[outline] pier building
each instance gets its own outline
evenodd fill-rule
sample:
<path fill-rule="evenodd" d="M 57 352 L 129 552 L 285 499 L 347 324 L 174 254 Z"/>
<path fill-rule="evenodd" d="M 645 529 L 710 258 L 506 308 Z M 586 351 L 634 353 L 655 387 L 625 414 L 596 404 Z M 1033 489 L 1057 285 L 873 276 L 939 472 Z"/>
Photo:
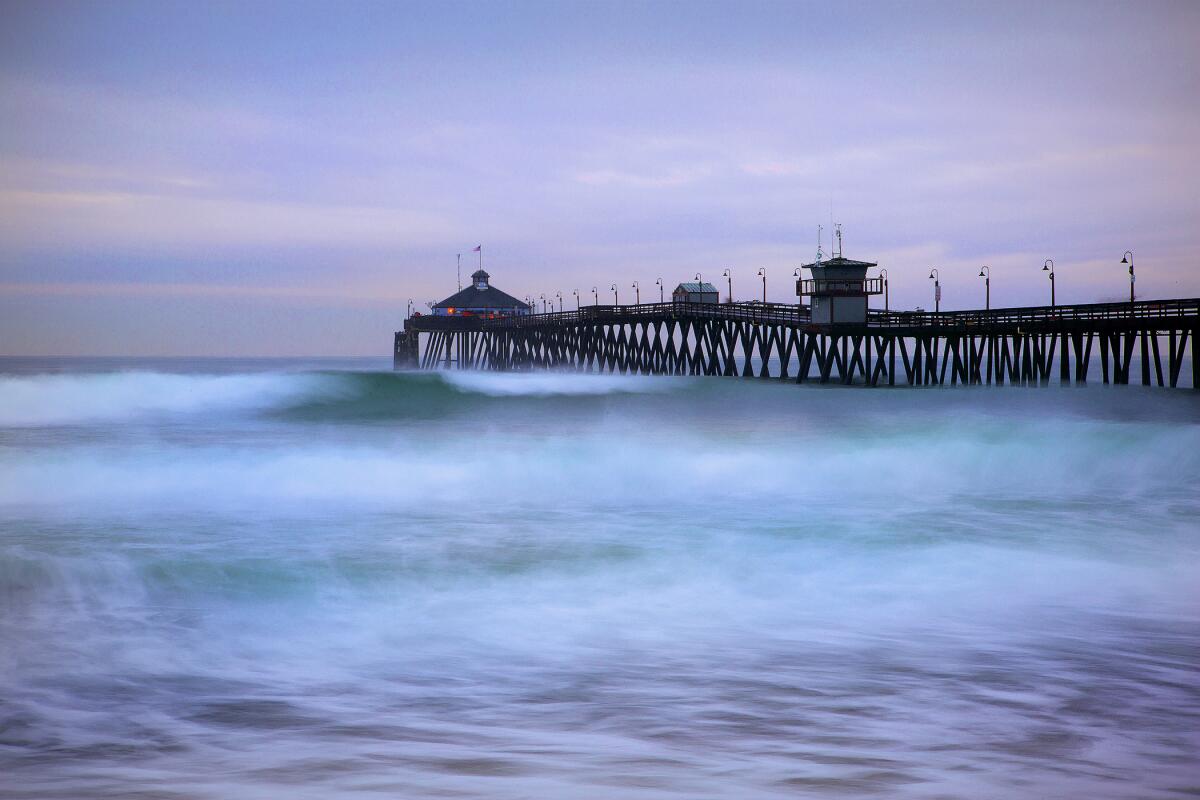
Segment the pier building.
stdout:
<path fill-rule="evenodd" d="M 718 304 L 718 291 L 713 284 L 706 282 L 682 282 L 672 291 L 672 302 L 707 304 Z"/>
<path fill-rule="evenodd" d="M 480 269 L 471 275 L 472 285 L 458 292 L 433 306 L 434 316 L 477 316 L 491 318 L 506 316 L 519 316 L 529 314 L 531 310 L 529 305 L 490 285 L 490 274 Z"/>
<path fill-rule="evenodd" d="M 800 268 L 810 271 L 813 277 L 809 279 L 799 278 L 796 283 L 796 294 L 800 297 L 811 296 L 810 322 L 817 325 L 865 325 L 868 317 L 868 300 L 870 295 L 882 293 L 882 278 L 866 278 L 867 271 L 878 263 L 853 260 L 839 256 L 825 260 L 818 260 Z"/>

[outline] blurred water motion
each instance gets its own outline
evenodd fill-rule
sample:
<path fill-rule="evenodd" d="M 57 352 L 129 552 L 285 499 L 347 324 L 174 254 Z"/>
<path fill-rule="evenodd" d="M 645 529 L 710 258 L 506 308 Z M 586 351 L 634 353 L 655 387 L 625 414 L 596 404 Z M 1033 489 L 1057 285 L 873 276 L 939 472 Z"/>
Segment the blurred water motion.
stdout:
<path fill-rule="evenodd" d="M 513 798 L 844 797 L 1176 797 L 1195 791 L 1199 739 L 1200 398 L 1193 392 L 1094 387 L 1083 390 L 850 390 L 733 380 L 545 375 L 402 375 L 325 365 L 206 362 L 13 365 L 0 378 L 0 788 L 0 797 L 332 797 L 358 795 Z"/>

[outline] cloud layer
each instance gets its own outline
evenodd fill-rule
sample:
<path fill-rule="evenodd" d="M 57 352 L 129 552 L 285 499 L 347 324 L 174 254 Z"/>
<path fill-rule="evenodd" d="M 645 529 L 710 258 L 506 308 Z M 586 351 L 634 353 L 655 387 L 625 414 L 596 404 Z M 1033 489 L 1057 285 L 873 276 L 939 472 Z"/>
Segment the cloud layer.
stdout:
<path fill-rule="evenodd" d="M 1189 3 L 1041 5 L 881 4 L 840 9 L 794 4 L 297 4 L 211 5 L 75 3 L 51 13 L 35 4 L 15 5 L 0 40 L 0 349 L 9 353 L 383 354 L 408 302 L 440 299 L 455 289 L 455 257 L 481 242 L 496 283 L 513 294 L 590 293 L 590 286 L 676 280 L 702 270 L 734 269 L 737 297 L 757 294 L 756 270 L 767 267 L 771 299 L 788 302 L 791 270 L 812 257 L 818 224 L 844 223 L 848 255 L 878 261 L 889 269 L 894 307 L 928 303 L 928 268 L 940 268 L 946 307 L 972 307 L 982 299 L 978 265 L 992 265 L 994 305 L 1044 303 L 1043 258 L 1056 259 L 1060 300 L 1087 302 L 1123 296 L 1122 251 L 1137 253 L 1141 294 L 1198 296 L 1200 142 L 1200 9 Z"/>

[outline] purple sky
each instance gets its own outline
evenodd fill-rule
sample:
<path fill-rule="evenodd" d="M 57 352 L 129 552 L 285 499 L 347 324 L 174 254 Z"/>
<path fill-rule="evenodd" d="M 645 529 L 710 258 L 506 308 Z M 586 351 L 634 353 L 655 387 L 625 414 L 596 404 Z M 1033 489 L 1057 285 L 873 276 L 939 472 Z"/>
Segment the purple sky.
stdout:
<path fill-rule="evenodd" d="M 992 265 L 993 306 L 1046 303 L 1045 257 L 1056 261 L 1059 303 L 1127 298 L 1122 251 L 1135 251 L 1140 296 L 1200 297 L 1200 3 L 867 4 L 735 3 L 90 3 L 3 2 L 0 43 L 0 354 L 386 355 L 410 297 L 422 306 L 455 291 L 455 253 L 472 269 L 476 243 L 497 286 L 517 296 L 580 292 L 619 283 L 623 302 L 637 279 L 649 299 L 659 276 L 668 284 L 732 267 L 736 300 L 758 295 L 757 269 L 767 268 L 769 299 L 793 303 L 791 271 L 814 256 L 817 224 L 843 223 L 847 256 L 879 262 L 890 270 L 892 307 L 932 306 L 931 265 L 940 268 L 946 309 L 982 306 L 981 264 Z"/>

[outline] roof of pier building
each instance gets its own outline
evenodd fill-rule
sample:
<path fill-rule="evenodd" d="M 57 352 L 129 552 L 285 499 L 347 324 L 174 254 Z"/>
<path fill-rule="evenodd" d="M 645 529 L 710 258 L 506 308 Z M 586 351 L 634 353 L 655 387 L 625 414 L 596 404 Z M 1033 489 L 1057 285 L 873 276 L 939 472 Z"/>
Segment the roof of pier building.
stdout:
<path fill-rule="evenodd" d="M 524 302 L 490 285 L 488 273 L 481 269 L 472 274 L 472 285 L 461 290 L 433 306 L 434 309 L 460 309 L 469 311 L 495 309 L 515 309 L 528 311 L 530 307 Z"/>
<path fill-rule="evenodd" d="M 809 269 L 817 268 L 866 269 L 878 266 L 877 262 L 868 262 L 855 260 L 839 256 L 804 265 L 800 268 Z"/>
<path fill-rule="evenodd" d="M 681 282 L 672 293 L 717 293 L 717 289 L 713 284 L 706 282 L 696 282 Z"/>

